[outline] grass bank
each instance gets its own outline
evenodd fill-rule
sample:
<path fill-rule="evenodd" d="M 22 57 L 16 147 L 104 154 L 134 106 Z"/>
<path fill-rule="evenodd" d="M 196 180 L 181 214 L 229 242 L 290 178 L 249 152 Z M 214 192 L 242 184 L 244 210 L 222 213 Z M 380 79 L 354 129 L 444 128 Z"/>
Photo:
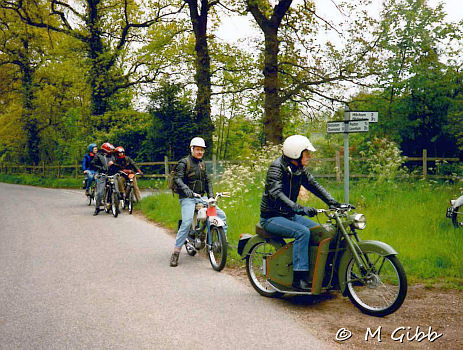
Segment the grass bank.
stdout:
<path fill-rule="evenodd" d="M 445 215 L 449 199 L 457 197 L 461 192 L 460 185 L 414 182 L 408 182 L 379 185 L 365 182 L 351 183 L 350 202 L 357 207 L 357 211 L 364 213 L 367 219 L 367 228 L 359 233 L 361 238 L 378 240 L 389 244 L 396 249 L 407 273 L 410 283 L 424 283 L 429 286 L 436 285 L 463 290 L 463 228 L 455 229 Z M 227 214 L 229 227 L 228 236 L 230 245 L 228 266 L 235 266 L 243 264 L 235 249 L 241 233 L 253 233 L 255 225 L 259 219 L 259 208 L 261 189 L 251 186 L 242 192 L 239 198 L 223 198 L 219 205 Z M 173 197 L 170 192 L 161 192 L 142 200 L 142 210 L 148 218 L 174 230 L 180 217 L 180 208 L 177 196 Z M 343 200 L 343 184 L 319 181 L 338 199 Z M 326 206 L 317 198 L 310 194 L 304 201 L 308 205 L 321 208 Z M 325 223 L 326 217 L 319 216 L 320 223 Z M 216 190 L 228 190 L 223 187 Z"/>
<path fill-rule="evenodd" d="M 44 187 L 51 188 L 68 188 L 81 189 L 82 187 L 83 176 L 78 178 L 69 177 L 57 178 L 23 174 L 17 175 L 0 174 L 0 182 L 15 184 Z M 139 188 L 143 189 L 150 188 L 154 189 L 165 185 L 163 180 L 147 178 L 138 178 L 138 182 Z"/>

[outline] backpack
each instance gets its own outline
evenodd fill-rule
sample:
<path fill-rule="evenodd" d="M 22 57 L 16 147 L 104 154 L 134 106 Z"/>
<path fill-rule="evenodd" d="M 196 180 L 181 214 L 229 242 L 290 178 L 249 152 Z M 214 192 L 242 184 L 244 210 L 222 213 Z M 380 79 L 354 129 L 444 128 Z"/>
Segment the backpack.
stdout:
<path fill-rule="evenodd" d="M 179 192 L 178 185 L 175 183 L 174 178 L 177 167 L 179 163 L 179 162 L 173 166 L 169 174 L 168 173 L 167 182 L 168 186 L 172 191 L 173 194 L 178 194 Z M 190 161 L 188 157 L 186 157 L 187 166 L 186 170 L 186 174 L 188 174 L 190 170 Z"/>

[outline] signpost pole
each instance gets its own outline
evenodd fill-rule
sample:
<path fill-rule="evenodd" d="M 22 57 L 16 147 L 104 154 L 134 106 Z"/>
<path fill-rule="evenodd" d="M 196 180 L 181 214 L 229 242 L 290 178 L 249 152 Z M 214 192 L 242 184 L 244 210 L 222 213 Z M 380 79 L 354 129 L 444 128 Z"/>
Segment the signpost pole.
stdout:
<path fill-rule="evenodd" d="M 345 112 L 345 116 L 344 120 L 345 120 L 344 144 L 344 201 L 345 203 L 349 203 L 349 175 L 350 177 L 349 170 L 349 135 L 348 131 L 349 111 L 350 111 L 348 106 L 346 106 Z"/>

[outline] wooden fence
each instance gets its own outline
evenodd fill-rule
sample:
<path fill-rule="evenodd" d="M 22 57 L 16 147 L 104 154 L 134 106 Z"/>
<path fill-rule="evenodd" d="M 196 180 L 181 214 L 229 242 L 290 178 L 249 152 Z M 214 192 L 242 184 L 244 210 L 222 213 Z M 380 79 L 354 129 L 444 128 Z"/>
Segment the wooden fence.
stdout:
<path fill-rule="evenodd" d="M 80 161 L 76 161 L 75 164 L 69 165 L 58 164 L 50 165 L 43 163 L 35 166 L 29 165 L 22 165 L 7 163 L 0 163 L 0 174 L 34 174 L 43 176 L 72 177 L 78 178 L 79 176 L 83 176 Z M 459 162 L 460 158 L 451 158 L 427 157 L 427 150 L 423 149 L 422 157 L 407 157 L 406 162 L 419 162 L 422 166 L 422 173 L 409 175 L 412 177 L 426 179 L 430 178 L 449 179 L 454 177 L 449 175 L 437 175 L 429 174 L 429 162 Z M 336 152 L 335 158 L 313 158 L 309 160 L 313 167 L 317 164 L 334 163 L 326 168 L 332 169 L 332 172 L 323 174 L 314 172 L 317 177 L 332 178 L 341 183 L 342 178 L 342 164 L 343 160 L 339 152 Z M 166 156 L 163 162 L 140 162 L 136 164 L 143 168 L 156 167 L 158 171 L 150 173 L 145 171 L 145 177 L 156 178 L 166 178 L 172 165 L 176 164 L 178 161 L 170 161 Z M 236 164 L 242 161 L 224 160 L 217 160 L 213 154 L 213 159 L 205 162 L 210 168 L 212 165 L 212 174 L 215 178 L 221 174 L 220 170 L 228 164 Z M 372 177 L 372 175 L 364 174 L 356 174 L 354 173 L 349 175 L 352 178 L 361 178 Z M 359 162 L 366 161 L 366 158 L 351 158 L 351 162 Z"/>

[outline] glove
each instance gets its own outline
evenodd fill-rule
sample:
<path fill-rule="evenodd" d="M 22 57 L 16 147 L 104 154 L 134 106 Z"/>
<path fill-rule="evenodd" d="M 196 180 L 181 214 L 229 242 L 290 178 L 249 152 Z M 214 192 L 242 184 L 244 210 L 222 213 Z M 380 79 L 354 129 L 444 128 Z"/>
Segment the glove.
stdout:
<path fill-rule="evenodd" d="M 307 215 L 309 217 L 313 217 L 317 215 L 317 210 L 316 208 L 308 207 L 303 207 L 303 210 L 306 216 Z"/>
<path fill-rule="evenodd" d="M 183 191 L 185 195 L 189 198 L 194 198 L 194 192 L 189 188 L 185 189 Z"/>
<path fill-rule="evenodd" d="M 332 200 L 327 203 L 330 208 L 337 208 L 341 207 L 341 204 L 335 200 Z"/>

